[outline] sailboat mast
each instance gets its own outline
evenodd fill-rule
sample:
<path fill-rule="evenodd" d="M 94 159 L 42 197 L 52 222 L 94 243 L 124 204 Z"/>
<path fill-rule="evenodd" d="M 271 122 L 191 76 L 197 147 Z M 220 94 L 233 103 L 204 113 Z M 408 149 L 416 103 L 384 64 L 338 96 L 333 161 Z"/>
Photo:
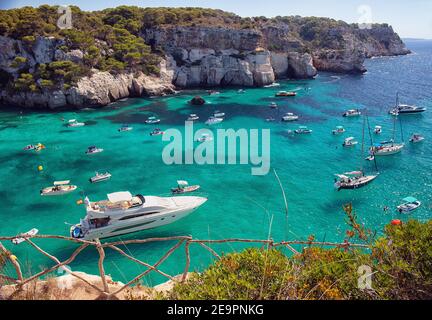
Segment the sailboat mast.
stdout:
<path fill-rule="evenodd" d="M 369 119 L 367 115 L 365 115 L 366 117 L 368 127 L 369 135 L 370 139 L 371 147 L 373 147 L 374 143 L 371 131 L 370 123 Z M 373 158 L 375 166 L 376 171 L 378 172 L 377 161 L 376 163 L 376 158 L 374 155 Z"/>
<path fill-rule="evenodd" d="M 362 141 L 361 156 L 360 170 L 363 174 L 363 167 L 364 151 L 365 133 L 366 115 L 365 115 L 363 119 L 362 137 Z"/>

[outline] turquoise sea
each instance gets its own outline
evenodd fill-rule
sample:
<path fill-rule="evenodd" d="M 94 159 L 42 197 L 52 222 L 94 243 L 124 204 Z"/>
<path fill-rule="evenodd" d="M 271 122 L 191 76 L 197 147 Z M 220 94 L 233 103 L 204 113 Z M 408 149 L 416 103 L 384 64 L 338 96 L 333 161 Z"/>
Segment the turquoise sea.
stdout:
<path fill-rule="evenodd" d="M 360 76 L 321 73 L 317 79 L 304 81 L 280 81 L 280 87 L 248 89 L 240 95 L 235 88 L 220 90 L 221 94 L 209 96 L 204 90 L 189 90 L 170 97 L 129 99 L 101 109 L 61 112 L 32 111 L 12 109 L 0 112 L 0 235 L 13 235 L 37 227 L 41 234 L 68 235 L 69 226 L 64 223 L 77 223 L 86 210 L 75 202 L 87 195 L 94 200 L 104 199 L 107 193 L 126 190 L 147 195 L 167 195 L 178 179 L 186 179 L 192 184 L 200 184 L 202 188 L 199 194 L 207 196 L 209 200 L 204 206 L 183 220 L 161 228 L 120 237 L 126 239 L 181 235 L 190 235 L 197 239 L 249 238 L 266 239 L 270 235 L 275 240 L 302 240 L 313 234 L 317 240 L 343 241 L 347 229 L 342 205 L 351 201 L 359 218 L 369 228 L 379 233 L 393 219 L 431 219 L 432 200 L 432 41 L 415 41 L 407 44 L 416 54 L 400 57 L 377 58 L 367 61 L 368 74 Z M 265 176 L 251 176 L 251 165 L 165 165 L 160 155 L 167 143 L 148 134 L 156 127 L 183 129 L 188 114 L 197 113 L 201 119 L 196 128 L 206 127 L 203 123 L 216 109 L 226 113 L 226 120 L 216 128 L 271 129 L 271 172 Z M 393 123 L 387 111 L 394 103 L 397 90 L 403 102 L 429 107 L 424 115 L 402 116 L 403 137 L 407 145 L 401 154 L 378 159 L 379 178 L 364 188 L 354 191 L 335 191 L 333 187 L 334 174 L 358 169 L 362 164 L 368 172 L 375 170 L 372 162 L 362 161 L 360 145 L 350 150 L 341 147 L 344 137 L 353 136 L 361 140 L 363 119 L 359 118 L 346 119 L 341 116 L 346 109 L 354 108 L 367 109 L 371 126 L 382 125 L 384 131 L 379 140 L 390 139 Z M 146 269 L 108 250 L 105 270 L 116 280 L 125 282 Z M 17 246 L 4 242 L 15 253 L 26 272 L 35 272 L 53 263 L 25 243 Z M 135 257 L 150 263 L 156 262 L 174 243 L 161 242 L 143 245 L 129 245 L 124 249 Z M 57 180 L 70 179 L 80 190 L 62 197 L 40 197 L 39 190 Z M 36 239 L 36 243 L 61 260 L 66 259 L 78 245 L 64 241 Z M 97 252 L 87 248 L 70 267 L 76 271 L 97 273 Z M 173 275 L 183 272 L 185 251 L 181 249 L 161 265 L 160 269 Z M 424 205 L 411 215 L 401 215 L 394 209 L 405 196 L 416 196 Z M 201 270 L 211 262 L 212 256 L 197 245 L 192 247 L 191 269 Z M 98 170 L 112 172 L 112 180 L 92 185 L 88 180 Z M 299 125 L 307 125 L 314 133 L 304 136 L 291 136 L 287 133 Z M 286 111 L 302 115 L 298 123 L 283 123 L 278 120 Z M 273 94 L 280 90 L 299 90 L 296 98 L 275 99 Z M 286 220 L 284 202 L 273 169 L 277 171 L 284 187 L 288 202 L 288 216 Z M 211 245 L 219 253 L 241 249 L 244 244 Z M 193 107 L 186 102 L 195 95 L 202 95 L 209 103 L 201 107 Z M 62 119 L 75 119 L 86 122 L 86 127 L 68 129 Z M 412 145 L 407 141 L 414 131 L 422 134 L 427 138 L 422 144 Z M 165 279 L 151 272 L 142 282 L 147 285 L 156 285 Z M 47 147 L 39 153 L 23 151 L 24 146 L 40 142 Z M 103 148 L 104 152 L 90 157 L 83 153 L 91 144 Z M 162 123 L 151 127 L 143 122 L 151 115 L 160 116 Z M 336 125 L 344 125 L 348 132 L 340 137 L 330 134 Z M 134 127 L 133 131 L 120 133 L 116 131 L 125 122 Z M 279 110 L 269 109 L 268 104 L 274 100 L 279 104 Z M 275 117 L 277 122 L 265 122 L 268 117 Z M 401 140 L 399 124 L 396 139 Z M 389 206 L 391 210 L 384 213 L 383 206 Z M 38 165 L 45 169 L 39 173 Z"/>

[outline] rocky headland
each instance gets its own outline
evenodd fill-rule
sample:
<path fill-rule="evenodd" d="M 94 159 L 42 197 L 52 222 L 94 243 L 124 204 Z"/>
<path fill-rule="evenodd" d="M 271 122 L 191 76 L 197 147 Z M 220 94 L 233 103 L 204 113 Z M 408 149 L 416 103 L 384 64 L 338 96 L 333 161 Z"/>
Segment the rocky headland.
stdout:
<path fill-rule="evenodd" d="M 134 18 L 136 31 L 125 35 L 126 29 L 116 42 L 107 36 L 99 35 L 92 36 L 92 43 L 84 45 L 76 40 L 77 35 L 71 33 L 39 32 L 35 29 L 19 36 L 20 26 L 11 27 L 0 34 L 0 104 L 34 108 L 49 108 L 103 106 L 122 98 L 161 95 L 174 93 L 176 89 L 199 87 L 217 87 L 238 86 L 243 87 L 264 86 L 283 78 L 303 79 L 315 77 L 319 71 L 360 74 L 365 72 L 364 62 L 368 57 L 402 55 L 411 52 L 389 25 L 375 25 L 370 29 L 362 29 L 358 26 L 325 18 L 280 17 L 272 19 L 245 19 L 219 11 L 212 12 L 211 19 L 204 19 L 189 23 L 166 23 L 166 12 L 164 23 L 158 22 L 150 23 L 144 18 Z M 138 52 L 122 47 L 123 42 L 130 41 L 131 36 L 144 49 Z M 107 9 L 102 18 L 107 27 L 119 33 L 117 24 L 112 25 L 109 19 L 113 13 Z M 153 68 L 139 68 L 153 58 Z M 120 13 L 112 9 L 118 15 L 127 16 L 128 11 L 126 6 Z M 227 17 L 231 19 L 226 23 L 214 23 Z M 92 12 L 84 14 L 91 17 Z M 100 17 L 100 12 L 93 14 Z"/>

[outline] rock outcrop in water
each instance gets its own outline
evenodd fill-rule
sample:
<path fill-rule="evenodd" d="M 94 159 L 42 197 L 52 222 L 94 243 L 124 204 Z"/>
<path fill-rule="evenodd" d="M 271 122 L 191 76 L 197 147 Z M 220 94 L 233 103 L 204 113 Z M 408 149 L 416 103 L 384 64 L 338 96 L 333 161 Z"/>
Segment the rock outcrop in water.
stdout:
<path fill-rule="evenodd" d="M 0 36 L 0 103 L 25 107 L 56 108 L 68 106 L 79 107 L 91 105 L 102 106 L 122 98 L 133 96 L 149 96 L 173 93 L 176 88 L 231 86 L 251 87 L 268 85 L 279 79 L 287 78 L 304 79 L 315 77 L 318 71 L 324 71 L 359 74 L 365 72 L 364 62 L 366 58 L 387 55 L 401 55 L 409 53 L 399 36 L 387 25 L 375 25 L 370 29 L 362 29 L 357 26 L 325 18 L 280 17 L 272 19 L 257 18 L 248 20 L 249 25 L 243 28 L 237 24 L 243 19 L 234 15 L 235 23 L 231 22 L 224 26 L 203 22 L 186 25 L 167 24 L 142 25 L 137 35 L 161 57 L 157 75 L 149 75 L 140 70 L 132 71 L 126 68 L 115 72 L 101 71 L 91 64 L 88 50 L 74 47 L 64 38 L 57 36 L 35 36 L 32 42 L 9 36 Z M 31 75 L 40 73 L 40 66 L 56 62 L 62 63 L 68 61 L 78 66 L 85 66 L 90 70 L 70 85 L 52 86 L 49 81 L 34 78 L 33 90 L 22 90 L 11 85 L 21 77 L 24 70 Z M 112 58 L 114 50 L 106 40 L 96 39 L 94 45 L 104 59 Z M 216 11 L 213 16 L 224 15 L 222 11 Z M 25 77 L 19 81 L 27 82 Z"/>

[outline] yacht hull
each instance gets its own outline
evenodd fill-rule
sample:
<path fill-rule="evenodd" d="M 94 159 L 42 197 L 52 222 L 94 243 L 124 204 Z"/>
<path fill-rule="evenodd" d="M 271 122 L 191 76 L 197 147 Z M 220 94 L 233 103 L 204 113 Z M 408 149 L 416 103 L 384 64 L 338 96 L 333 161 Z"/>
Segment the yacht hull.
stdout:
<path fill-rule="evenodd" d="M 86 240 L 101 239 L 128 234 L 159 227 L 173 223 L 189 215 L 199 207 L 199 205 L 194 208 L 180 209 L 167 212 L 149 215 L 124 221 L 124 222 L 96 229 L 92 229 L 80 239 Z"/>

